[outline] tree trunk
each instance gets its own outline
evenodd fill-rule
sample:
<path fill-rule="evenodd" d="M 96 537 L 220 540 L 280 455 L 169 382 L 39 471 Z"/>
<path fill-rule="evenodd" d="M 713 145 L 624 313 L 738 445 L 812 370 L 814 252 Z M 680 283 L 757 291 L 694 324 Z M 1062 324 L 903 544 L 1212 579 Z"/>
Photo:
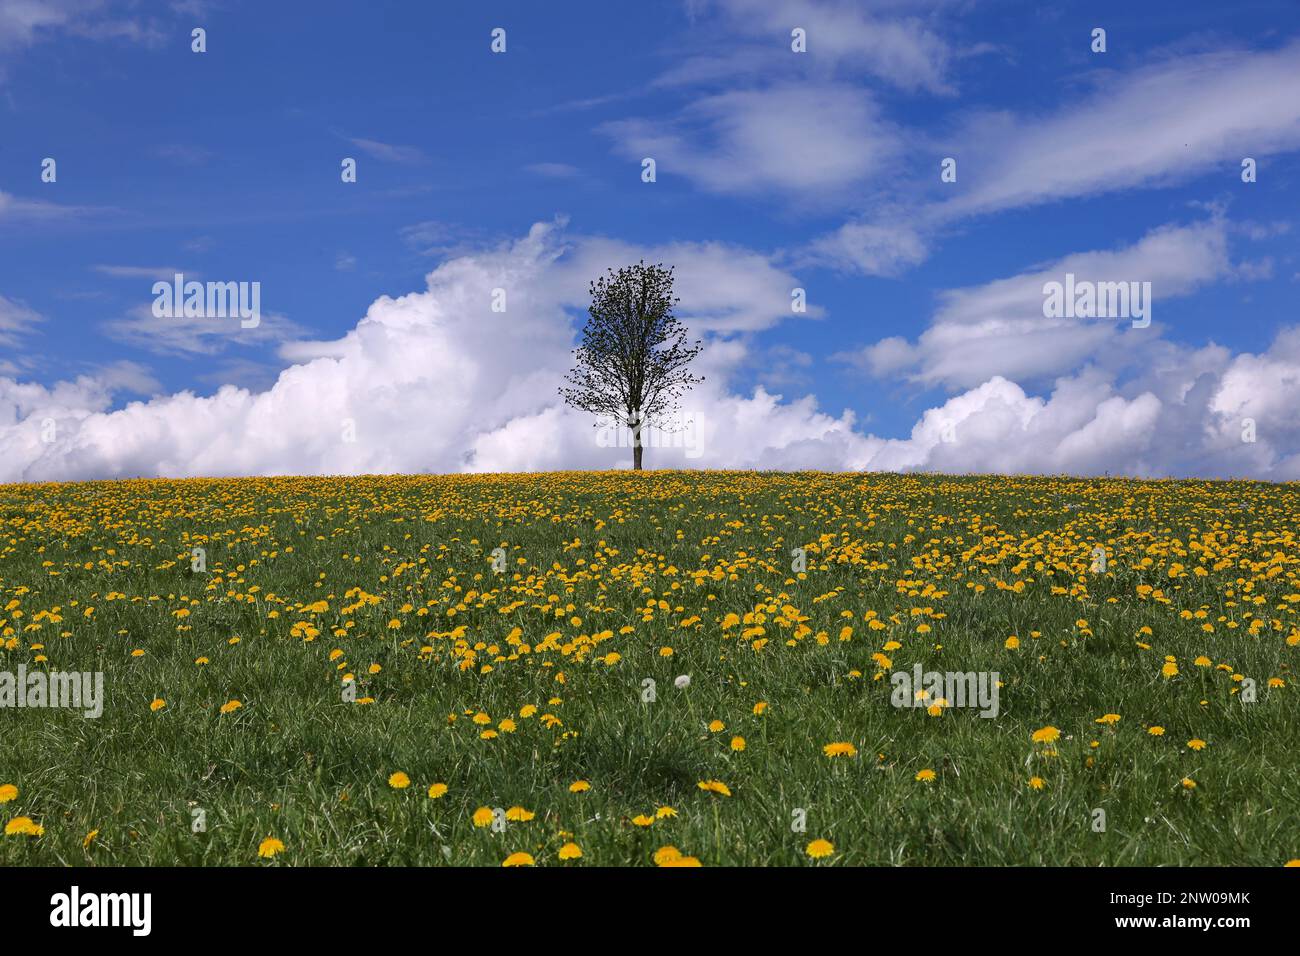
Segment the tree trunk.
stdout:
<path fill-rule="evenodd" d="M 629 424 L 632 434 L 634 470 L 642 470 L 643 450 L 643 446 L 641 440 L 641 434 L 642 424 L 639 413 L 634 412 L 630 417 Z"/>

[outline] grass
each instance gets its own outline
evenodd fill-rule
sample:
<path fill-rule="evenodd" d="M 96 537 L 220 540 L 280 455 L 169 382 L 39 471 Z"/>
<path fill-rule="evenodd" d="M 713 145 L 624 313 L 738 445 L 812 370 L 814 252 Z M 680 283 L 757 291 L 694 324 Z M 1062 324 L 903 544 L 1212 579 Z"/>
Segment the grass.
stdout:
<path fill-rule="evenodd" d="M 0 864 L 495 865 L 521 851 L 541 865 L 648 865 L 664 845 L 708 865 L 1276 865 L 1300 856 L 1300 722 L 1291 667 L 1300 651 L 1298 485 L 1100 479 L 654 472 L 485 476 L 243 479 L 0 486 L 0 669 L 103 671 L 107 701 L 97 720 L 69 710 L 0 708 L 0 785 L 17 789 L 0 820 L 28 817 L 43 834 L 0 836 Z M 1002 682 L 996 719 L 967 708 L 892 707 L 891 674 L 925 670 L 997 672 Z M 479 809 L 525 808 L 533 818 L 476 827 Z M 813 839 L 830 840 L 834 852 L 816 862 L 805 851 Z M 273 858 L 258 857 L 268 836 L 285 844 Z M 832 742 L 852 743 L 853 756 L 826 757 Z M 1092 569 L 1096 546 L 1107 550 L 1106 572 Z M 1055 742 L 1031 739 L 1043 727 L 1060 731 Z M 560 860 L 565 844 L 579 845 L 581 859 Z M 700 789 L 716 779 L 731 796 Z"/>

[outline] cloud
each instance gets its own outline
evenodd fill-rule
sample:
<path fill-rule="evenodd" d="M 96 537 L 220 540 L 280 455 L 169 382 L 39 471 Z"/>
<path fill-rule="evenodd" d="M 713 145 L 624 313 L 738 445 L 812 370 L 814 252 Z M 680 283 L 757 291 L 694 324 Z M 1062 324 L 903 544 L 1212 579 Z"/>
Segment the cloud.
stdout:
<path fill-rule="evenodd" d="M 599 130 L 615 140 L 617 152 L 638 163 L 645 157 L 655 158 L 658 177 L 684 176 L 710 192 L 737 194 L 765 193 L 775 189 L 791 195 L 809 195 L 831 200 L 837 192 L 881 172 L 899 150 L 898 134 L 882 118 L 869 92 L 844 85 L 800 83 L 755 90 L 737 90 L 701 97 L 670 120 L 627 119 L 604 124 Z"/>
<path fill-rule="evenodd" d="M 219 354 L 231 346 L 260 347 L 302 336 L 306 330 L 284 316 L 276 313 L 262 312 L 258 326 L 244 328 L 239 317 L 214 318 L 210 317 L 160 317 L 153 314 L 152 304 L 141 304 L 130 310 L 126 316 L 101 323 L 103 333 L 159 355 L 198 356 Z"/>
<path fill-rule="evenodd" d="M 838 71 L 882 79 L 906 91 L 946 94 L 953 92 L 947 69 L 953 54 L 948 43 L 916 16 L 901 16 L 887 4 L 869 4 L 847 0 L 720 0 L 716 5 L 734 32 L 761 40 L 764 47 L 721 56 L 716 53 L 689 58 L 669 73 L 662 82 L 695 83 L 774 67 L 777 56 L 790 61 L 791 29 L 801 26 L 807 33 L 807 53 L 800 55 L 800 65 L 824 73 Z"/>
<path fill-rule="evenodd" d="M 938 207 L 936 215 L 944 219 L 1137 187 L 1168 185 L 1219 168 L 1228 184 L 1239 180 L 1241 159 L 1266 157 L 1300 148 L 1300 40 L 1269 52 L 1225 51 L 1179 56 L 1123 74 L 1103 74 L 1090 94 L 1039 117 L 987 112 L 973 117 L 950 138 L 950 155 L 958 159 L 961 190 Z"/>
<path fill-rule="evenodd" d="M 1253 157 L 1266 176 L 1268 158 L 1300 149 L 1300 40 L 1268 52 L 1220 51 L 1171 57 L 1127 72 L 1101 72 L 1085 93 L 1040 114 L 965 110 L 958 125 L 949 134 L 904 132 L 898 138 L 935 159 L 925 161 L 924 174 L 897 163 L 889 168 L 909 177 L 909 189 L 917 198 L 905 207 L 893 202 L 857 216 L 835 231 L 816 238 L 797 254 L 799 260 L 867 274 L 892 275 L 923 260 L 937 239 L 965 219 L 1020 208 L 1132 189 L 1168 187 L 1215 171 L 1222 175 L 1225 188 L 1239 181 L 1241 159 Z M 943 156 L 957 160 L 957 183 L 939 183 L 937 162 Z M 1252 234 L 1266 238 L 1277 225 L 1256 225 Z"/>
<path fill-rule="evenodd" d="M 332 343 L 286 343 L 300 354 L 264 391 L 226 384 L 209 396 L 186 391 L 112 407 L 124 377 L 90 376 L 48 387 L 0 378 L 0 481 L 153 475 L 327 474 L 627 467 L 631 452 L 557 399 L 556 388 L 569 363 L 587 283 L 602 265 L 639 258 L 679 262 L 683 300 L 707 294 L 711 273 L 733 288 L 692 309 L 701 319 L 691 330 L 707 340 L 699 365 L 706 378 L 683 402 L 682 417 L 649 448 L 651 467 L 822 468 L 1158 475 L 1246 474 L 1285 479 L 1300 477 L 1300 429 L 1292 412 L 1300 401 L 1300 329 L 1287 330 L 1263 354 L 1235 354 L 1213 344 L 1194 350 L 1158 340 L 1149 347 L 1139 370 L 1126 376 L 1098 366 L 1056 380 L 1042 396 L 998 374 L 924 412 L 907 438 L 884 438 L 860 431 L 852 412 L 828 413 L 810 393 L 787 398 L 764 387 L 738 393 L 731 384 L 764 356 L 738 329 L 763 329 L 785 317 L 789 299 L 777 294 L 794 280 L 754 252 L 716 244 L 677 244 L 642 250 L 601 237 L 568 236 L 557 223 L 543 223 L 523 237 L 444 262 L 429 274 L 424 291 L 376 299 L 352 331 Z M 980 316 L 988 290 L 952 299 L 945 308 Z M 761 289 L 733 312 L 719 309 L 749 284 Z M 1255 418 L 1257 441 L 1242 442 L 1242 417 Z M 507 289 L 507 312 L 492 312 L 493 289 Z M 57 440 L 42 441 L 45 420 L 54 421 Z"/>
<path fill-rule="evenodd" d="M 100 5 L 98 0 L 21 0 L 21 2 L 8 2 L 0 5 L 0 49 L 31 45 L 45 32 L 65 25 L 74 17 L 85 13 Z"/>
<path fill-rule="evenodd" d="M 16 347 L 18 343 L 17 333 L 24 332 L 37 323 L 43 321 L 43 317 L 24 303 L 0 295 L 0 345 Z"/>
<path fill-rule="evenodd" d="M 350 142 L 365 154 L 382 161 L 405 165 L 418 165 L 427 161 L 427 157 L 423 151 L 416 147 L 389 144 L 370 139 L 360 138 L 349 138 Z"/>
<path fill-rule="evenodd" d="M 118 6 L 133 11 L 134 3 L 116 4 L 107 0 L 8 0 L 0 5 L 0 50 L 25 47 L 63 32 L 85 39 L 98 40 L 121 39 L 154 47 L 162 46 L 168 39 L 167 33 L 156 18 L 140 19 L 133 16 L 117 16 L 113 12 Z"/>
<path fill-rule="evenodd" d="M 946 291 L 940 295 L 938 307 L 929 324 L 914 344 L 894 335 L 857 351 L 840 353 L 835 356 L 882 380 L 899 378 L 921 387 L 969 388 L 999 375 L 1024 384 L 1040 383 L 1094 359 L 1114 365 L 1131 360 L 1137 349 L 1158 337 L 1161 326 L 1168 323 L 1167 303 L 1206 284 L 1234 274 L 1228 255 L 1228 225 L 1220 217 L 1188 225 L 1169 225 L 1152 230 L 1137 243 L 1118 249 L 1073 254 L 1027 272 L 974 287 Z M 1044 283 L 1065 281 L 1066 274 L 1073 274 L 1078 282 L 1151 282 L 1151 327 L 1134 329 L 1131 320 L 1054 318 L 1044 317 Z"/>
<path fill-rule="evenodd" d="M 114 278 L 124 278 L 154 280 L 172 280 L 176 274 L 184 274 L 191 279 L 197 279 L 199 274 L 175 267 L 158 267 L 96 264 L 91 267 L 93 271 Z"/>
<path fill-rule="evenodd" d="M 70 221 L 92 216 L 114 212 L 111 208 L 64 205 L 44 200 L 23 199 L 0 190 L 0 224 L 11 223 L 44 223 Z"/>
<path fill-rule="evenodd" d="M 794 254 L 795 260 L 801 264 L 826 266 L 844 272 L 858 272 L 869 275 L 895 276 L 925 260 L 928 253 L 927 242 L 915 227 L 905 221 L 887 223 L 848 222 L 832 233 L 816 238 Z"/>

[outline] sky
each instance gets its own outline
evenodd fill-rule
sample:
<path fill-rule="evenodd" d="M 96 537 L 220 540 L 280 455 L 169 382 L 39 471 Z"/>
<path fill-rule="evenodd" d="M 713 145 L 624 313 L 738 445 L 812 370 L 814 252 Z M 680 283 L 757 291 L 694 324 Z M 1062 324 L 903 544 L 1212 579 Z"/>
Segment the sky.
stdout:
<path fill-rule="evenodd" d="M 633 3 L 264 3 L 236 0 L 0 0 L 0 482 L 164 476 L 526 471 L 630 467 L 628 436 L 564 405 L 558 394 L 585 320 L 591 280 L 642 259 L 675 267 L 677 314 L 701 343 L 700 383 L 646 438 L 646 467 L 863 470 L 1300 479 L 1300 6 L 1287 0 L 1026 3 L 1007 0 L 699 0 Z M 258 294 L 257 320 L 160 311 L 155 282 L 241 283 Z M 1094 316 L 1051 312 L 1047 288 L 1118 283 L 1133 297 Z"/>

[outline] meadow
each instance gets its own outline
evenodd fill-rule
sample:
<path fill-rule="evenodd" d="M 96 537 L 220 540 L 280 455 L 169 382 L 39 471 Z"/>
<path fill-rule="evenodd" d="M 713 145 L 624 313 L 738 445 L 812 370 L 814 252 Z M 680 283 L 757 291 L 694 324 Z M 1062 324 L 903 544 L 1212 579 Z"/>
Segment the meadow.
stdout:
<path fill-rule="evenodd" d="M 1300 857 L 1300 720 L 1292 668 L 1300 652 L 1300 486 L 1241 482 L 656 471 L 517 475 L 135 481 L 0 486 L 0 671 L 102 671 L 106 698 L 97 719 L 69 709 L 0 708 L 0 865 L 371 865 L 1280 865 Z M 893 674 L 925 671 L 997 674 L 997 716 L 933 694 L 896 707 Z"/>

